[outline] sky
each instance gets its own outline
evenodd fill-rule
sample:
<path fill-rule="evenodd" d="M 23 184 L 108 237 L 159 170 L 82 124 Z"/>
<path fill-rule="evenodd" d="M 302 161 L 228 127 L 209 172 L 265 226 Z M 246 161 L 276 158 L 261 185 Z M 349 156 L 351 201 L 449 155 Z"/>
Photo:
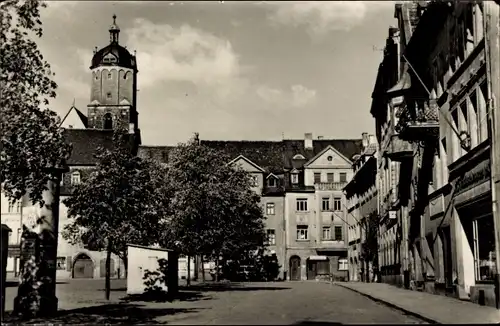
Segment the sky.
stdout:
<path fill-rule="evenodd" d="M 356 139 L 364 132 L 374 133 L 375 123 L 370 113 L 371 96 L 389 26 L 397 24 L 394 18 L 394 1 L 285 2 L 243 1 L 170 2 L 166 1 L 48 1 L 48 7 L 42 10 L 44 33 L 38 44 L 46 60 L 50 63 L 58 85 L 57 98 L 51 101 L 51 108 L 63 117 L 74 101 L 77 108 L 86 114 L 90 96 L 91 72 L 89 68 L 94 48 L 109 45 L 109 27 L 115 13 L 120 30 L 120 44 L 137 53 L 138 75 L 138 93 L 137 106 L 143 145 L 172 145 L 189 140 L 196 131 L 203 140 L 263 140 L 302 139 L 305 133 L 312 132 L 314 137 Z"/>

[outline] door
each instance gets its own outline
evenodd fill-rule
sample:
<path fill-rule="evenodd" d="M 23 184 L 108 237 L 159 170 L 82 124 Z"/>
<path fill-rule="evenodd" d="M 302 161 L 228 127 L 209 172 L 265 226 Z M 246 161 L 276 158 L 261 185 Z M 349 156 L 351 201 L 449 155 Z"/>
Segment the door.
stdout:
<path fill-rule="evenodd" d="M 73 278 L 93 278 L 94 276 L 94 266 L 93 262 L 90 258 L 90 257 L 84 254 L 80 254 L 82 255 L 77 256 L 73 265 Z"/>
<path fill-rule="evenodd" d="M 451 238 L 451 233 L 450 226 L 446 226 L 441 229 L 443 247 L 444 269 L 445 279 L 445 283 L 447 287 L 453 287 L 453 278 L 452 280 L 453 274 L 452 270 L 453 268 L 452 261 Z"/>
<path fill-rule="evenodd" d="M 297 281 L 301 279 L 301 265 L 300 267 L 301 262 L 300 257 L 296 256 L 294 256 L 290 258 L 290 280 L 295 281 Z"/>
<path fill-rule="evenodd" d="M 307 264 L 307 279 L 309 280 L 313 280 L 316 278 L 317 272 L 317 262 L 315 261 L 308 261 Z"/>

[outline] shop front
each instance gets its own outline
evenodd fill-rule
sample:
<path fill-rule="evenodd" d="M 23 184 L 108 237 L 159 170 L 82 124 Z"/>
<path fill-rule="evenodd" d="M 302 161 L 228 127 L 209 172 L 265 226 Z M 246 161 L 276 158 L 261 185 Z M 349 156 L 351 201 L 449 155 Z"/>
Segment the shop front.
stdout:
<path fill-rule="evenodd" d="M 455 190 L 453 198 L 454 205 L 453 230 L 453 236 L 456 259 L 453 265 L 457 272 L 457 277 L 454 282 L 456 286 L 459 297 L 469 297 L 473 303 L 495 307 L 496 303 L 494 287 L 494 277 L 496 273 L 495 240 L 495 229 L 492 211 L 491 182 L 491 170 L 489 154 L 489 147 L 485 144 L 466 156 L 462 167 L 455 167 L 454 172 L 459 169 L 465 171 L 455 178 Z"/>

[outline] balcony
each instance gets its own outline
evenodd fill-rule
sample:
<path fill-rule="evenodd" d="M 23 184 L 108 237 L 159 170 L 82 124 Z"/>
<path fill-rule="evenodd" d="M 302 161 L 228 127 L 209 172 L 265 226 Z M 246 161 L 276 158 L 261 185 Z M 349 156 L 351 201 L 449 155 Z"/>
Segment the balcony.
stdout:
<path fill-rule="evenodd" d="M 403 140 L 397 135 L 392 135 L 390 142 L 387 147 L 385 155 L 393 161 L 401 162 L 405 159 L 413 157 L 413 149 L 411 145 L 408 141 Z"/>
<path fill-rule="evenodd" d="M 315 190 L 323 191 L 342 190 L 347 184 L 347 182 L 321 182 L 319 183 L 315 183 L 314 188 L 315 186 Z"/>
<path fill-rule="evenodd" d="M 406 106 L 400 109 L 399 120 L 396 130 L 399 134 L 400 139 L 413 142 L 433 140 L 439 137 L 439 107 L 436 100 L 430 100 L 429 103 L 424 103 L 423 108 L 410 108 Z"/>

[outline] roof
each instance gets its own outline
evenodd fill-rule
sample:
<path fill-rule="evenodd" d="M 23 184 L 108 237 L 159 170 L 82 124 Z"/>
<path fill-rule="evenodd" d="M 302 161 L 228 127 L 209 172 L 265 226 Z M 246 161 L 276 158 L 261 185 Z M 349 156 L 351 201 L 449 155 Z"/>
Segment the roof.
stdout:
<path fill-rule="evenodd" d="M 300 169 L 308 161 L 317 155 L 329 146 L 331 146 L 347 158 L 350 159 L 356 154 L 361 152 L 362 148 L 362 139 L 328 140 L 313 140 L 313 150 L 306 150 L 304 144 L 304 140 L 262 141 L 238 141 L 200 140 L 200 144 L 204 145 L 213 149 L 222 151 L 228 155 L 232 161 L 241 156 L 243 156 L 267 172 L 277 174 L 284 174 L 284 169 L 289 170 L 295 168 Z M 138 155 L 143 158 L 149 158 L 157 160 L 163 163 L 167 163 L 169 153 L 176 146 L 139 146 Z M 300 154 L 304 156 L 306 160 L 292 160 L 296 154 Z"/>
<path fill-rule="evenodd" d="M 93 69 L 100 66 L 117 66 L 137 70 L 136 60 L 135 56 L 131 55 L 128 50 L 117 43 L 112 43 L 95 53 L 92 59 L 90 69 Z M 104 58 L 109 54 L 112 54 L 117 59 L 116 62 L 104 62 Z"/>
<path fill-rule="evenodd" d="M 94 157 L 98 147 L 112 148 L 113 142 L 113 130 L 89 129 L 65 129 L 64 132 L 65 142 L 72 144 L 72 151 L 70 157 L 67 161 L 68 165 L 93 165 L 97 164 L 97 159 Z"/>
<path fill-rule="evenodd" d="M 214 149 L 223 151 L 232 159 L 242 155 L 266 171 L 275 173 L 283 173 L 283 160 L 284 156 L 283 149 L 283 145 L 281 141 L 208 141 L 200 140 L 201 144 Z"/>
<path fill-rule="evenodd" d="M 64 117 L 61 121 L 60 125 L 63 125 L 64 122 L 71 112 L 71 111 L 75 111 L 85 127 L 86 128 L 88 128 L 88 119 L 86 115 L 79 110 L 73 105 L 68 111 Z"/>
<path fill-rule="evenodd" d="M 64 134 L 65 142 L 72 144 L 72 149 L 71 154 L 67 162 L 68 165 L 78 165 L 91 166 L 97 164 L 97 160 L 95 155 L 99 147 L 110 149 L 113 147 L 113 130 L 93 129 L 65 129 Z M 134 151 L 133 145 L 134 135 L 129 135 L 131 143 L 129 145 L 131 146 L 131 150 Z"/>
<path fill-rule="evenodd" d="M 144 159 L 151 159 L 157 162 L 162 163 L 168 163 L 168 159 L 170 151 L 176 147 L 174 146 L 140 146 L 138 150 L 138 156 Z"/>

